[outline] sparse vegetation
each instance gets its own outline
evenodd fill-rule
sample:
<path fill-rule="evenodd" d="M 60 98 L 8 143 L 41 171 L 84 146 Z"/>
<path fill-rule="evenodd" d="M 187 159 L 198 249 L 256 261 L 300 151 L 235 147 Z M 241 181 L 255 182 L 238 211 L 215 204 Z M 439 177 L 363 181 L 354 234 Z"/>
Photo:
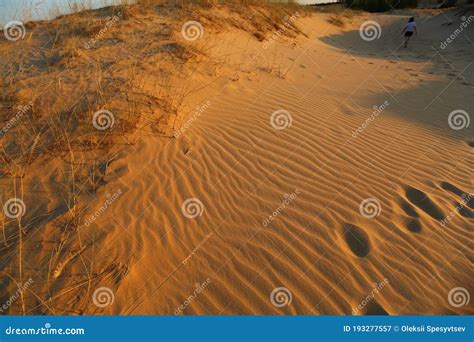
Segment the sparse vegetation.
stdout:
<path fill-rule="evenodd" d="M 185 78 L 193 72 L 188 65 L 194 59 L 206 59 L 206 47 L 189 44 L 181 36 L 182 23 L 191 19 L 201 22 L 209 32 L 237 27 L 260 41 L 269 33 L 278 30 L 284 19 L 298 9 L 295 4 L 266 4 L 259 1 L 242 0 L 222 1 L 213 0 L 183 1 L 140 0 L 138 4 L 114 6 L 95 10 L 86 10 L 52 20 L 26 23 L 26 39 L 13 42 L 0 39 L 2 62 L 0 103 L 0 129 L 8 123 L 14 122 L 0 139 L 0 187 L 4 200 L 13 197 L 27 198 L 28 207 L 25 215 L 16 221 L 1 217 L 0 246 L 5 261 L 0 271 L 7 275 L 2 278 L 2 288 L 16 289 L 16 282 L 22 282 L 34 273 L 34 283 L 9 310 L 13 313 L 34 314 L 86 313 L 91 289 L 99 283 L 115 282 L 127 272 L 128 265 L 118 263 L 113 257 L 96 262 L 90 258 L 97 236 L 92 227 L 84 227 L 84 217 L 110 176 L 110 165 L 121 151 L 130 147 L 135 142 L 134 133 L 146 131 L 171 139 L 177 120 L 185 111 L 185 99 L 195 91 L 176 81 Z M 104 109 L 113 114 L 113 129 L 97 129 L 93 124 L 94 113 Z M 33 179 L 31 171 L 45 163 L 57 172 L 53 179 Z M 41 251 L 48 255 L 37 260 L 37 255 L 23 253 L 24 249 L 32 250 L 34 245 L 44 240 L 44 236 L 49 236 Z M 74 311 L 56 307 L 55 302 L 60 297 L 74 304 Z M 68 268 L 72 262 L 80 262 L 86 271 L 73 276 Z M 11 121 L 17 109 L 31 103 L 18 120 Z M 295 36 L 299 30 L 292 26 L 285 34 Z M 35 262 L 35 269 L 25 269 L 24 265 Z"/>
<path fill-rule="evenodd" d="M 344 22 L 340 16 L 332 15 L 329 19 L 328 21 L 332 24 L 339 27 L 344 27 Z"/>

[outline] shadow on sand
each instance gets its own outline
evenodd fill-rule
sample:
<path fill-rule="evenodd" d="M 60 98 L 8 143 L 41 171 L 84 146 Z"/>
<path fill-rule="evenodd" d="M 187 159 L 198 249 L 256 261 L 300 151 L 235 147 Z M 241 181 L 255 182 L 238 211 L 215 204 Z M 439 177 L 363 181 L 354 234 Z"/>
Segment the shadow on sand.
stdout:
<path fill-rule="evenodd" d="M 412 39 L 408 48 L 403 48 L 402 30 L 409 16 L 401 16 L 396 19 L 381 16 L 381 22 L 376 30 L 374 39 L 363 40 L 359 29 L 323 37 L 321 41 L 336 48 L 343 50 L 353 57 L 354 63 L 374 65 L 370 73 L 376 80 L 378 75 L 386 76 L 387 72 L 395 80 L 399 77 L 407 78 L 406 85 L 400 88 L 387 86 L 381 87 L 380 93 L 370 96 L 358 97 L 357 102 L 360 106 L 371 108 L 376 104 L 380 104 L 387 100 L 391 103 L 386 114 L 399 116 L 435 130 L 437 134 L 444 134 L 452 138 L 461 138 L 463 142 L 472 147 L 474 137 L 473 112 L 469 113 L 474 107 L 474 62 L 472 57 L 474 53 L 474 13 L 461 16 L 458 9 L 435 16 L 416 17 L 419 34 Z M 460 109 L 468 112 L 470 125 L 460 130 L 453 130 L 448 123 L 448 117 L 451 112 Z M 468 19 L 470 24 L 464 25 L 462 33 L 455 33 Z M 448 43 L 448 38 L 456 35 L 455 39 Z M 410 62 L 410 68 L 403 62 Z"/>

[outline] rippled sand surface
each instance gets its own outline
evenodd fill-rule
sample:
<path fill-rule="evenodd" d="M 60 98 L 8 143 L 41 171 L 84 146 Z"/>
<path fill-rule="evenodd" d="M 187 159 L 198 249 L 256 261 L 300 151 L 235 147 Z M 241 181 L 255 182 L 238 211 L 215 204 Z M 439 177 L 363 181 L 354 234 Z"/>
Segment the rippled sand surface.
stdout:
<path fill-rule="evenodd" d="M 207 32 L 198 43 L 208 53 L 193 62 L 186 82 L 196 90 L 186 100 L 188 109 L 177 127 L 176 138 L 164 138 L 145 131 L 136 134 L 136 144 L 122 152 L 108 165 L 105 188 L 90 202 L 87 217 L 100 210 L 107 198 L 115 195 L 100 216 L 80 233 L 85 246 L 80 258 L 73 255 L 61 272 L 73 278 L 91 270 L 103 275 L 100 284 L 90 282 L 83 300 L 73 293 L 82 287 L 63 287 L 59 281 L 47 290 L 56 295 L 50 303 L 66 311 L 86 300 L 85 313 L 108 314 L 473 314 L 472 304 L 460 306 L 452 305 L 451 289 L 460 288 L 474 294 L 472 271 L 473 253 L 473 123 L 467 126 L 461 111 L 455 123 L 449 116 L 454 110 L 463 110 L 473 117 L 474 45 L 462 37 L 443 51 L 438 46 L 462 19 L 453 16 L 454 24 L 446 27 L 444 15 L 418 18 L 420 34 L 403 50 L 400 33 L 407 16 L 362 14 L 347 20 L 344 29 L 329 24 L 329 15 L 319 14 L 298 19 L 297 23 L 306 36 L 269 40 L 265 47 L 243 31 Z M 102 308 L 87 300 L 99 286 L 110 288 L 114 303 Z M 376 20 L 381 28 L 380 38 L 368 41 L 362 39 L 358 28 L 366 20 Z M 48 236 L 44 235 L 36 241 L 46 247 Z M 474 40 L 472 26 L 464 34 Z M 29 255 L 28 264 L 34 265 L 34 254 Z"/>

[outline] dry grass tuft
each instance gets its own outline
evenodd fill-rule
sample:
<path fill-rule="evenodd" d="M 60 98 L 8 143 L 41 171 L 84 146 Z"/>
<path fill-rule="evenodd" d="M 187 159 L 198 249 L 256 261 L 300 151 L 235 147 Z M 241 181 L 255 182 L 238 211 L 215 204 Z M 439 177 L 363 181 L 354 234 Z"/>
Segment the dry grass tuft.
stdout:
<path fill-rule="evenodd" d="M 328 20 L 329 23 L 338 27 L 344 27 L 345 25 L 345 24 L 341 17 L 333 15 Z"/>
<path fill-rule="evenodd" d="M 0 53 L 2 60 L 0 79 L 0 128 L 7 127 L 0 141 L 0 188 L 5 199 L 25 196 L 24 183 L 34 187 L 35 198 L 25 200 L 29 205 L 26 215 L 19 221 L 0 217 L 0 248 L 5 261 L 0 271 L 5 273 L 2 286 L 9 289 L 6 293 L 15 293 L 18 284 L 29 277 L 22 262 L 24 258 L 35 265 L 35 282 L 10 309 L 10 313 L 49 314 L 80 314 L 87 311 L 91 288 L 105 281 L 116 287 L 129 268 L 127 264 L 119 264 L 112 258 L 101 261 L 99 267 L 93 263 L 93 247 L 107 232 L 98 233 L 83 225 L 88 206 L 107 183 L 111 164 L 123 150 L 133 144 L 135 134 L 144 131 L 171 138 L 175 123 L 181 112 L 184 100 L 194 91 L 173 80 L 188 77 L 186 67 L 193 59 L 206 57 L 206 51 L 186 42 L 181 35 L 181 26 L 188 20 L 199 20 L 209 33 L 238 28 L 261 42 L 270 33 L 279 29 L 287 17 L 304 10 L 294 4 L 270 4 L 252 0 L 219 1 L 215 0 L 186 1 L 182 0 L 141 0 L 135 5 L 122 5 L 93 10 L 86 10 L 52 20 L 26 23 L 27 34 L 24 40 L 13 42 L 0 39 Z M 114 126 L 99 131 L 93 124 L 93 115 L 100 110 L 106 110 L 113 114 Z M 48 180 L 31 179 L 31 170 L 46 163 L 59 174 Z M 33 250 L 37 241 L 44 241 L 44 235 L 47 241 L 40 251 L 48 255 L 39 259 L 33 254 L 26 255 L 22 250 Z M 71 312 L 55 305 L 57 300 L 79 309 Z M 70 272 L 74 264 L 80 264 L 85 271 L 75 275 Z M 300 33 L 296 26 L 292 26 L 284 33 L 293 37 Z M 43 182 L 55 190 L 49 193 L 43 189 Z"/>

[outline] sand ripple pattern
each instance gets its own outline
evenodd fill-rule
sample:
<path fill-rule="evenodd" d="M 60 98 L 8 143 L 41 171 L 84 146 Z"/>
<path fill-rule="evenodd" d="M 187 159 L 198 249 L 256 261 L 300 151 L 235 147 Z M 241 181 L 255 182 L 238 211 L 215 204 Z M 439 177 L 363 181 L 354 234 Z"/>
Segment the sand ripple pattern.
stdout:
<path fill-rule="evenodd" d="M 359 78 L 352 76 L 358 63 L 325 73 L 337 87 L 316 75 L 325 71 L 312 62 L 321 53 L 320 63 L 337 58 L 349 62 L 351 57 L 319 43 L 315 52 L 310 49 L 307 56 L 299 56 L 300 49 L 288 51 L 297 62 L 285 80 L 265 74 L 259 82 L 237 81 L 215 90 L 219 95 L 209 99 L 213 105 L 178 139 L 145 138 L 123 162 L 130 172 L 121 179 L 129 187 L 119 204 L 108 209 L 112 218 L 104 227 L 114 232 L 107 239 L 122 258 L 133 254 L 134 264 L 114 302 L 113 313 L 142 314 L 172 314 L 188 297 L 193 296 L 192 303 L 182 310 L 183 314 L 350 314 L 372 291 L 374 284 L 386 279 L 388 283 L 362 313 L 381 312 L 392 314 L 444 314 L 469 312 L 469 306 L 455 307 L 448 302 L 447 294 L 451 288 L 470 284 L 467 256 L 474 251 L 466 242 L 473 239 L 472 222 L 467 209 L 444 226 L 439 223 L 462 198 L 443 184 L 450 184 L 466 193 L 473 193 L 470 167 L 467 158 L 472 148 L 460 140 L 446 124 L 447 106 L 440 100 L 424 113 L 422 104 L 414 102 L 412 91 L 403 93 L 354 140 L 350 134 L 371 116 L 373 104 L 383 103 L 387 95 L 378 82 L 394 83 L 389 77 L 362 85 Z M 293 202 L 281 207 L 285 194 L 293 193 L 296 188 L 301 192 Z M 205 290 L 197 294 L 195 284 L 209 278 L 213 282 Z M 262 219 L 278 211 L 269 227 L 262 227 Z M 382 62 L 379 58 L 362 56 L 361 62 Z M 368 43 L 382 49 L 382 38 Z M 452 303 L 463 303 L 465 298 L 453 295 Z M 348 98 L 357 89 L 357 102 Z M 425 114 L 429 124 L 418 121 Z M 396 24 L 387 34 L 398 32 Z M 446 281 L 436 282 L 434 275 Z"/>

